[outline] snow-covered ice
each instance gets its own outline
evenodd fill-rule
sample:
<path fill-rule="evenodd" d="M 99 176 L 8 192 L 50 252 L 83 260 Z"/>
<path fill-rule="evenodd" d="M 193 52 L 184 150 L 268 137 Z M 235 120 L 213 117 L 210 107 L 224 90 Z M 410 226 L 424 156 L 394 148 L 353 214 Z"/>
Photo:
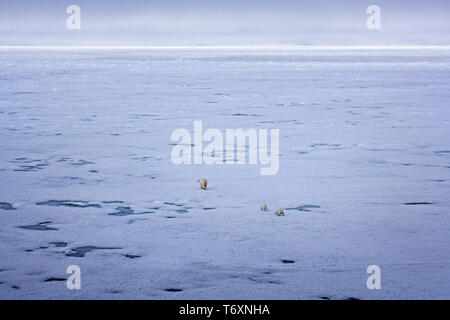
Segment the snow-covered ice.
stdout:
<path fill-rule="evenodd" d="M 374 299 L 450 298 L 450 50 L 441 50 L 139 50 L 58 50 L 9 48 L 0 50 L 0 298 L 7 299 L 132 299 L 346 299 Z M 202 120 L 205 128 L 280 128 L 280 167 L 277 176 L 260 176 L 258 165 L 174 165 L 170 157 L 173 146 L 169 136 L 177 128 L 193 129 L 193 120 Z M 81 290 L 67 290 L 65 281 L 69 264 L 81 267 Z M 381 290 L 369 290 L 366 286 L 368 265 L 381 266 Z M 208 191 L 201 190 L 196 179 L 208 177 Z M 285 217 L 273 214 L 277 208 L 285 208 Z M 260 211 L 261 203 L 267 203 L 269 212 Z"/>

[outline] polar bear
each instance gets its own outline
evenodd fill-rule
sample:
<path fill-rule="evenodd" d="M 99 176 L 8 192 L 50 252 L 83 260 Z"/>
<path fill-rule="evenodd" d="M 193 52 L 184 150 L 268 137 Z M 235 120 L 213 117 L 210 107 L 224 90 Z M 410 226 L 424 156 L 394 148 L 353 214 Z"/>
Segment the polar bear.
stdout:
<path fill-rule="evenodd" d="M 198 181 L 201 187 L 201 189 L 206 190 L 207 188 L 207 184 L 208 182 L 206 178 L 202 178 L 198 179 Z"/>
<path fill-rule="evenodd" d="M 264 202 L 261 206 L 261 210 L 264 211 L 268 211 L 268 208 L 266 204 Z"/>
<path fill-rule="evenodd" d="M 285 214 L 284 215 L 284 210 L 282 209 L 278 209 L 275 214 L 278 216 L 284 216 Z"/>

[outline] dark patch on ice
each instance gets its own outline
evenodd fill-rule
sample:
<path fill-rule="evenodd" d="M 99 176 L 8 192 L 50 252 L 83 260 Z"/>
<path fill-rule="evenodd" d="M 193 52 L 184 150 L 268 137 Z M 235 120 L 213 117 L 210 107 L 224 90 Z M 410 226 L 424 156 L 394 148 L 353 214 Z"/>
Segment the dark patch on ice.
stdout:
<path fill-rule="evenodd" d="M 323 297 L 320 297 L 320 299 L 326 300 L 330 300 L 330 298 L 325 296 L 321 296 Z"/>
<path fill-rule="evenodd" d="M 263 283 L 276 284 L 281 284 L 281 282 L 280 281 L 272 280 L 262 279 L 249 276 L 250 277 L 247 277 L 248 280 L 259 283 Z"/>
<path fill-rule="evenodd" d="M 438 155 L 445 154 L 450 154 L 450 150 L 443 150 L 439 151 L 434 151 L 435 154 L 440 154 Z"/>
<path fill-rule="evenodd" d="M 86 246 L 81 246 L 83 247 L 72 248 L 70 253 L 66 253 L 66 256 L 75 257 L 83 257 L 88 253 L 95 250 L 112 250 L 121 249 L 123 248 L 115 247 L 106 247 Z"/>
<path fill-rule="evenodd" d="M 179 209 L 174 211 L 177 211 L 175 212 L 182 213 L 188 213 L 188 210 L 184 209 Z"/>
<path fill-rule="evenodd" d="M 158 174 L 149 174 L 147 175 L 140 175 L 137 177 L 143 178 L 156 179 L 158 176 Z"/>
<path fill-rule="evenodd" d="M 305 104 L 303 103 L 291 102 L 290 101 L 288 105 L 294 107 L 302 106 Z"/>
<path fill-rule="evenodd" d="M 110 213 L 107 215 L 116 216 L 121 216 L 136 215 L 152 213 L 154 213 L 154 211 L 138 212 L 136 212 L 132 209 L 130 207 L 120 206 L 121 207 L 116 207 L 116 212 Z"/>
<path fill-rule="evenodd" d="M 26 158 L 27 157 L 18 157 L 20 158 L 15 158 L 14 161 L 11 162 L 16 163 L 30 163 L 43 161 L 39 159 L 34 159 L 34 160 Z"/>
<path fill-rule="evenodd" d="M 126 254 L 124 256 L 130 259 L 134 259 L 142 257 L 140 255 Z"/>
<path fill-rule="evenodd" d="M 162 115 L 156 114 L 138 114 L 134 117 L 159 117 Z"/>
<path fill-rule="evenodd" d="M 86 201 L 70 200 L 48 200 L 50 201 L 38 202 L 37 201 L 36 205 L 53 206 L 63 206 L 68 207 L 85 208 L 90 207 L 101 208 L 100 204 L 90 203 Z"/>
<path fill-rule="evenodd" d="M 348 297 L 348 298 L 344 300 L 361 300 L 359 298 L 353 297 Z"/>
<path fill-rule="evenodd" d="M 119 290 L 110 290 L 109 293 L 113 294 L 117 294 L 122 292 Z"/>
<path fill-rule="evenodd" d="M 20 91 L 18 92 L 13 92 L 14 95 L 22 95 L 31 94 L 34 92 L 26 91 Z"/>
<path fill-rule="evenodd" d="M 282 262 L 286 264 L 292 264 L 296 262 L 293 260 L 285 259 L 281 259 Z"/>
<path fill-rule="evenodd" d="M 320 143 L 316 143 L 309 146 L 312 147 L 328 147 L 337 148 L 341 146 L 341 144 L 336 144 Z"/>
<path fill-rule="evenodd" d="M 64 177 L 63 178 L 63 179 L 76 180 L 81 180 L 81 178 L 79 177 L 66 176 Z"/>
<path fill-rule="evenodd" d="M 193 144 L 179 143 L 181 144 L 177 143 L 171 143 L 168 145 L 175 146 L 179 145 L 182 146 L 188 146 L 193 147 L 196 145 L 192 143 Z"/>
<path fill-rule="evenodd" d="M 11 163 L 15 163 L 22 164 L 17 168 L 13 170 L 19 172 L 37 171 L 42 169 L 49 165 L 46 161 L 39 159 L 34 160 L 26 158 L 17 158 Z"/>
<path fill-rule="evenodd" d="M 203 210 L 214 210 L 217 208 L 213 207 L 204 207 Z"/>
<path fill-rule="evenodd" d="M 144 218 L 140 218 L 138 219 L 129 219 L 127 222 L 127 224 L 131 224 L 135 222 L 136 221 L 143 221 L 148 220 Z"/>
<path fill-rule="evenodd" d="M 49 221 L 44 221 L 46 222 L 41 222 L 35 225 L 33 225 L 19 226 L 19 228 L 30 230 L 44 231 L 59 230 L 56 228 L 49 227 L 46 225 L 52 223 Z"/>
<path fill-rule="evenodd" d="M 58 242 L 49 242 L 49 244 L 54 245 L 56 247 L 66 247 L 68 243 L 60 241 L 56 241 Z"/>
<path fill-rule="evenodd" d="M 268 123 L 272 124 L 276 122 L 274 121 L 261 121 L 257 123 L 264 124 Z"/>
<path fill-rule="evenodd" d="M 183 289 L 175 288 L 169 288 L 165 289 L 165 291 L 170 292 L 181 292 L 182 290 Z"/>
<path fill-rule="evenodd" d="M 25 252 L 34 252 L 34 250 L 32 249 L 25 249 Z"/>
<path fill-rule="evenodd" d="M 76 162 L 71 163 L 71 165 L 76 166 L 82 166 L 92 164 L 96 164 L 93 162 L 83 160 L 79 160 Z"/>
<path fill-rule="evenodd" d="M 181 206 L 184 204 L 179 204 L 172 202 L 162 202 L 165 204 L 175 206 Z"/>
<path fill-rule="evenodd" d="M 16 210 L 16 208 L 14 208 L 12 204 L 5 202 L 0 202 L 0 209 L 5 210 Z"/>
<path fill-rule="evenodd" d="M 404 205 L 430 205 L 434 203 L 426 202 L 410 202 L 408 203 L 404 203 Z"/>
<path fill-rule="evenodd" d="M 98 170 L 89 170 L 89 172 L 94 173 L 98 173 Z"/>
<path fill-rule="evenodd" d="M 61 281 L 65 281 L 68 279 L 64 278 L 50 277 L 52 278 L 48 278 L 43 281 L 46 282 L 50 282 Z"/>
<path fill-rule="evenodd" d="M 300 206 L 291 208 L 287 208 L 284 210 L 294 210 L 301 211 L 310 212 L 312 211 L 308 209 L 311 209 L 320 208 L 320 206 L 316 205 L 304 205 Z"/>
<path fill-rule="evenodd" d="M 133 210 L 129 207 L 125 207 L 121 206 L 116 208 L 117 211 L 113 213 L 109 213 L 109 215 L 120 216 L 132 215 L 134 214 L 134 210 Z"/>
<path fill-rule="evenodd" d="M 152 158 L 153 157 L 147 156 L 144 156 L 140 157 L 134 157 L 131 159 L 136 160 L 140 160 L 145 162 L 146 161 Z"/>
<path fill-rule="evenodd" d="M 170 219 L 177 218 L 174 216 L 165 216 L 165 218 Z"/>
<path fill-rule="evenodd" d="M 243 116 L 248 117 L 246 116 L 251 117 L 261 117 L 261 115 L 255 114 L 251 114 L 239 113 L 235 113 L 231 115 L 234 116 Z"/>
<path fill-rule="evenodd" d="M 108 204 L 121 204 L 125 203 L 123 201 L 113 200 L 111 201 L 104 201 L 101 203 Z"/>
<path fill-rule="evenodd" d="M 20 289 L 20 287 L 16 285 L 12 285 L 11 288 L 16 289 Z"/>

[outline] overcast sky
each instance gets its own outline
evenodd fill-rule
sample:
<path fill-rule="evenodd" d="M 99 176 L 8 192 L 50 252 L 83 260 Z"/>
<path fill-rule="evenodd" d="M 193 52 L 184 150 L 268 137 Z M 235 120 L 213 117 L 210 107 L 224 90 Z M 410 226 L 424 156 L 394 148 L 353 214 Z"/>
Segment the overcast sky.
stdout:
<path fill-rule="evenodd" d="M 450 0 L 445 0 L 326 0 L 295 1 L 291 0 L 126 0 L 119 1 L 112 0 L 0 0 L 0 45 L 246 45 L 412 45 L 432 44 L 443 45 L 450 45 Z M 67 30 L 66 25 L 67 15 L 66 8 L 73 3 L 81 7 L 81 30 Z M 367 15 L 366 8 L 373 3 L 381 8 L 381 30 L 368 30 L 366 26 Z"/>

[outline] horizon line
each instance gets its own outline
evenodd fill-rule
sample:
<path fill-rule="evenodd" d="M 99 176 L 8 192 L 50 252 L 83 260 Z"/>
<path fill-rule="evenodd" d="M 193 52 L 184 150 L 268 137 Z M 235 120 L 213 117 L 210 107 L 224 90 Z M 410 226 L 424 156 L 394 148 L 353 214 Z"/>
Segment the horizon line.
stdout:
<path fill-rule="evenodd" d="M 76 45 L 72 46 L 68 45 L 0 45 L 0 50 L 11 49 L 29 49 L 68 50 L 70 49 L 75 50 L 288 50 L 296 50 L 300 51 L 315 50 L 428 50 L 450 50 L 450 45 L 202 45 L 158 46 L 84 46 Z"/>

